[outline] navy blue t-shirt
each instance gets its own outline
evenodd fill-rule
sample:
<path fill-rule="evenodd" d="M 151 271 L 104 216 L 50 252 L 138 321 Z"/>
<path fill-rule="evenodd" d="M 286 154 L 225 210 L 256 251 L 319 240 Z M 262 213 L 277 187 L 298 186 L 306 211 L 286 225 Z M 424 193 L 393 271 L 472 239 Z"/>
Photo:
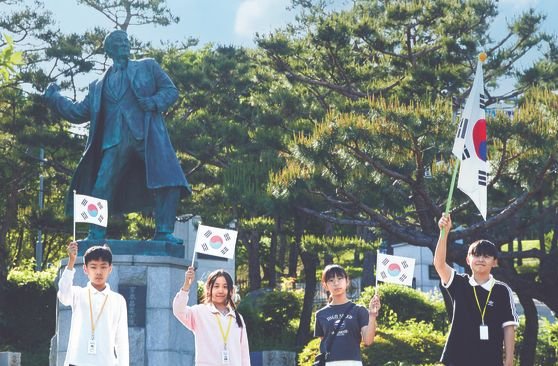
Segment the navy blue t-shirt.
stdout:
<path fill-rule="evenodd" d="M 356 305 L 350 311 L 341 325 L 331 348 L 327 361 L 337 361 L 348 360 L 361 361 L 360 348 L 362 327 L 368 325 L 369 317 L 368 309 L 360 305 Z M 316 313 L 316 319 L 314 336 L 319 337 L 323 337 L 320 346 L 320 351 L 325 353 L 327 338 L 326 334 L 330 336 L 345 312 L 352 303 L 348 302 L 340 305 L 334 305 L 328 304 Z"/>
<path fill-rule="evenodd" d="M 518 319 L 511 290 L 506 284 L 491 278 L 484 286 L 478 285 L 469 275 L 453 273 L 447 288 L 453 304 L 453 318 L 450 331 L 441 360 L 445 365 L 466 366 L 501 366 L 503 362 L 503 340 L 504 336 L 503 327 L 509 325 L 518 326 Z M 477 304 L 473 288 L 475 288 L 481 309 L 486 305 L 486 311 L 484 321 L 488 328 L 489 335 L 488 340 L 480 340 L 481 313 Z M 492 288 L 491 292 L 484 287 Z M 490 296 L 487 303 L 489 292 Z"/>

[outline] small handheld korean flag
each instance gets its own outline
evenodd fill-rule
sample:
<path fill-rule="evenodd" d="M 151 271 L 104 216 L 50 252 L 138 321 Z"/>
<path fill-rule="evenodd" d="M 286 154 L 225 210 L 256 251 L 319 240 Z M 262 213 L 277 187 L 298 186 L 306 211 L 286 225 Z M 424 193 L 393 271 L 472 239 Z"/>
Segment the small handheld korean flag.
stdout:
<path fill-rule="evenodd" d="M 414 274 L 415 260 L 414 258 L 403 257 L 384 254 L 378 252 L 377 256 L 376 275 L 376 280 L 379 281 L 411 286 Z"/>
<path fill-rule="evenodd" d="M 199 225 L 198 228 L 194 253 L 201 253 L 209 255 L 231 259 L 234 257 L 236 240 L 237 238 L 237 231 L 213 227 L 203 225 Z"/>
<path fill-rule="evenodd" d="M 74 222 L 80 222 L 93 224 L 106 227 L 108 222 L 108 205 L 106 200 L 101 199 L 90 196 L 78 194 L 74 194 Z"/>

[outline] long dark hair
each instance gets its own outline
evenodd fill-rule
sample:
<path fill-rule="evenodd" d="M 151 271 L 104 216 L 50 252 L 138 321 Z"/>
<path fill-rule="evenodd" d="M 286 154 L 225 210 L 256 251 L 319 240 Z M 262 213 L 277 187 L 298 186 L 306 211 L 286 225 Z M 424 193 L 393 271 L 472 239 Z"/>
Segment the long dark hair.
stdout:
<path fill-rule="evenodd" d="M 236 320 L 238 326 L 242 328 L 243 324 L 232 297 L 234 288 L 233 280 L 229 273 L 228 273 L 222 269 L 219 269 L 214 271 L 209 275 L 205 284 L 204 293 L 204 298 L 203 303 L 207 304 L 211 303 L 211 296 L 213 288 L 217 278 L 221 277 L 225 278 L 227 285 L 227 290 L 226 305 L 230 305 L 235 312 Z"/>

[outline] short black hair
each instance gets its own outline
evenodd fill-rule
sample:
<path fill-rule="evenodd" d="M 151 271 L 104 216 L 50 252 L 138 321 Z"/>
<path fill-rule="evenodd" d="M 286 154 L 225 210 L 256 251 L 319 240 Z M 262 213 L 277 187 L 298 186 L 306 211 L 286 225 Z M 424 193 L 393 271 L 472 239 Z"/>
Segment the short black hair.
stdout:
<path fill-rule="evenodd" d="M 485 239 L 481 239 L 471 243 L 468 250 L 468 254 L 476 256 L 491 256 L 497 259 L 498 257 L 498 249 L 495 244 L 490 241 Z"/>
<path fill-rule="evenodd" d="M 84 255 L 84 260 L 86 266 L 90 261 L 95 260 L 99 260 L 107 262 L 112 266 L 112 252 L 109 246 L 105 244 L 105 245 L 101 246 L 99 245 L 90 247 L 86 251 Z"/>

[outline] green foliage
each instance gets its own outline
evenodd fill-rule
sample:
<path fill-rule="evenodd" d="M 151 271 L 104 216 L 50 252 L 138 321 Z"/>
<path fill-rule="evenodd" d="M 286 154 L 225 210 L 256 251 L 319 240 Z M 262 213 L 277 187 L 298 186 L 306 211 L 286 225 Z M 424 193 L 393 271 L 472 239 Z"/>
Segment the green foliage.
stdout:
<path fill-rule="evenodd" d="M 535 356 L 535 365 L 558 365 L 558 322 L 551 323 L 545 318 L 539 319 L 539 330 Z M 525 327 L 525 316 L 520 316 L 520 325 L 516 331 L 516 348 L 515 352 L 517 356 L 521 352 L 523 345 L 523 331 Z"/>
<path fill-rule="evenodd" d="M 397 324 L 409 321 L 424 322 L 432 325 L 436 331 L 445 332 L 447 328 L 448 321 L 444 304 L 441 299 L 433 299 L 424 293 L 405 286 L 401 286 L 393 284 L 381 284 L 379 290 L 381 298 L 382 306 L 378 320 L 378 323 L 388 328 Z M 374 287 L 368 287 L 363 292 L 359 301 L 363 305 L 367 306 L 371 298 L 374 294 Z"/>
<path fill-rule="evenodd" d="M 34 258 L 23 260 L 21 265 L 11 269 L 8 275 L 8 280 L 16 286 L 21 287 L 28 285 L 36 286 L 43 291 L 45 291 L 53 286 L 54 281 L 57 274 L 57 269 L 54 265 L 43 271 L 35 271 L 35 267 L 36 263 Z"/>
<path fill-rule="evenodd" d="M 271 291 L 259 290 L 250 293 L 242 299 L 238 307 L 239 311 L 245 320 L 249 336 L 250 348 L 251 351 L 279 349 L 295 351 L 295 342 L 296 330 L 298 327 L 298 319 L 302 306 L 302 293 L 298 291 Z"/>
<path fill-rule="evenodd" d="M 368 366 L 382 366 L 391 361 L 397 361 L 407 363 L 411 365 L 423 365 L 436 363 L 439 359 L 442 352 L 445 341 L 445 337 L 444 333 L 434 329 L 432 325 L 424 322 L 417 322 L 412 320 L 404 323 L 398 323 L 391 327 L 387 328 L 382 327 L 378 332 L 374 343 L 369 347 L 363 349 L 363 363 Z"/>
<path fill-rule="evenodd" d="M 55 333 L 56 290 L 53 284 L 55 271 L 33 272 L 30 268 L 33 262 L 29 262 L 22 268 L 17 268 L 11 271 L 9 277 L 10 279 L 0 295 L 0 327 L 1 341 L 0 348 L 10 349 L 22 353 L 22 364 L 26 366 L 42 365 L 48 358 L 50 339 Z"/>
<path fill-rule="evenodd" d="M 8 81 L 11 75 L 15 74 L 15 69 L 14 67 L 23 63 L 22 54 L 21 52 L 15 52 L 14 47 L 13 39 L 9 36 L 5 35 L 4 37 L 6 45 L 0 50 L 0 85 L 4 82 Z M 0 43 L 2 43 L 2 38 L 0 35 Z"/>

